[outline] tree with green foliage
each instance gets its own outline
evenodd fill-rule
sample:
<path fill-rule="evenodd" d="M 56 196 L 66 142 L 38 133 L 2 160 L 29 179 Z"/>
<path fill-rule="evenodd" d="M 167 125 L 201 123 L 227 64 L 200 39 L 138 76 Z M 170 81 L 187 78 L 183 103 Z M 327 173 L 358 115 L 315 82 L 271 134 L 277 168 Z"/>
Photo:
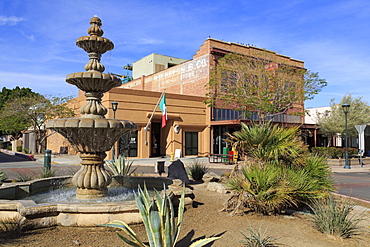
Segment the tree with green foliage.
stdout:
<path fill-rule="evenodd" d="M 283 114 L 303 114 L 303 101 L 311 99 L 327 85 L 326 80 L 319 78 L 318 73 L 314 73 L 305 69 L 292 66 L 276 61 L 262 53 L 252 57 L 234 53 L 229 53 L 219 60 L 217 65 L 211 73 L 211 78 L 207 86 L 208 91 L 206 103 L 210 106 L 220 108 L 226 108 L 241 111 L 248 117 L 253 113 L 257 114 L 259 121 L 262 123 L 276 115 Z"/>
<path fill-rule="evenodd" d="M 335 99 L 330 100 L 330 109 L 322 113 L 317 113 L 317 122 L 320 127 L 321 132 L 327 136 L 331 139 L 335 136 L 339 134 L 342 136 L 345 136 L 345 115 L 342 106 L 344 104 L 349 104 L 350 106 L 349 111 L 347 115 L 348 123 L 348 136 L 357 136 L 358 134 L 355 125 L 369 124 L 370 120 L 370 107 L 366 102 L 362 101 L 362 97 L 353 98 L 351 94 L 348 94 L 343 97 L 339 103 L 335 103 Z M 327 144 L 330 145 L 330 143 Z"/>
<path fill-rule="evenodd" d="M 35 139 L 37 148 L 36 152 L 40 153 L 44 150 L 47 133 L 45 127 L 45 123 L 49 120 L 57 118 L 71 117 L 74 115 L 73 111 L 66 106 L 66 104 L 70 97 L 47 97 L 38 94 L 22 97 L 17 97 L 7 101 L 0 113 L 0 128 L 7 130 L 10 128 L 14 131 L 22 131 L 30 129 L 35 133 Z M 13 124 L 12 120 L 16 123 L 20 124 Z"/>
<path fill-rule="evenodd" d="M 22 118 L 18 116 L 14 116 L 5 118 L 3 115 L 0 125 L 0 135 L 11 135 L 15 139 L 19 139 L 22 135 L 22 131 L 26 130 L 28 123 Z M 38 93 L 32 92 L 32 89 L 28 88 L 20 88 L 17 86 L 13 89 L 8 89 L 3 87 L 0 93 L 0 113 L 7 101 L 15 100 L 15 98 L 35 96 L 39 95 Z"/>

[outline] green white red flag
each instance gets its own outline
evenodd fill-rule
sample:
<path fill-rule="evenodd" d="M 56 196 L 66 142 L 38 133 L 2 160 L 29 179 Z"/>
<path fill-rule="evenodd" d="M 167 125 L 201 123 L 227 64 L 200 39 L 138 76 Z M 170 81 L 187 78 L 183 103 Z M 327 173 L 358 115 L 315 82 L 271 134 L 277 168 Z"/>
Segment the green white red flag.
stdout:
<path fill-rule="evenodd" d="M 162 112 L 162 128 L 163 128 L 166 126 L 167 118 L 168 120 L 167 116 L 166 101 L 166 96 L 164 93 L 160 102 L 160 108 Z"/>

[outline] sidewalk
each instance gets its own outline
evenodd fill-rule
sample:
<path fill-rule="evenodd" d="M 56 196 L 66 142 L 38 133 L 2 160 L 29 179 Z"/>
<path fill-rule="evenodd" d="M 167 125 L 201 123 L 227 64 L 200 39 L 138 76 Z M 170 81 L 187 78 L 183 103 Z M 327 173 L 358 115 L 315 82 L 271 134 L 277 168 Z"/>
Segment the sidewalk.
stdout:
<path fill-rule="evenodd" d="M 345 169 L 344 166 L 336 165 L 332 165 L 331 168 L 333 172 L 342 173 L 362 172 L 370 172 L 370 165 L 363 165 L 363 167 L 360 167 L 359 163 L 358 165 L 352 165 L 350 169 Z"/>
<path fill-rule="evenodd" d="M 74 155 L 63 154 L 59 155 L 52 155 L 51 159 L 52 165 L 79 165 L 81 161 L 79 155 Z M 222 163 L 209 163 L 208 157 L 183 157 L 179 159 L 185 164 L 190 164 L 196 160 L 203 163 L 207 164 L 210 168 L 219 169 L 233 169 L 235 165 L 230 165 Z M 145 166 L 154 167 L 157 161 L 165 161 L 165 166 L 168 167 L 171 163 L 170 158 L 168 157 L 160 158 L 162 157 L 155 157 L 153 158 L 129 158 L 130 161 L 134 161 L 133 165 L 135 166 L 139 165 L 140 166 Z M 44 155 L 34 155 L 35 160 L 38 162 L 43 163 Z"/>

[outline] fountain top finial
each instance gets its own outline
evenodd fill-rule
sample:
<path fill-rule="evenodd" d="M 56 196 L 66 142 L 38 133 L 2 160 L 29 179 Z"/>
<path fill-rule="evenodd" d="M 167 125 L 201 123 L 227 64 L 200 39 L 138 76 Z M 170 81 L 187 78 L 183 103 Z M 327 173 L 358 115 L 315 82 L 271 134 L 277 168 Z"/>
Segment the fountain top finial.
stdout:
<path fill-rule="evenodd" d="M 96 16 L 95 16 L 90 19 L 90 23 L 91 27 L 87 31 L 90 36 L 97 36 L 101 37 L 104 33 L 102 29 L 100 27 L 102 24 L 101 19 Z"/>

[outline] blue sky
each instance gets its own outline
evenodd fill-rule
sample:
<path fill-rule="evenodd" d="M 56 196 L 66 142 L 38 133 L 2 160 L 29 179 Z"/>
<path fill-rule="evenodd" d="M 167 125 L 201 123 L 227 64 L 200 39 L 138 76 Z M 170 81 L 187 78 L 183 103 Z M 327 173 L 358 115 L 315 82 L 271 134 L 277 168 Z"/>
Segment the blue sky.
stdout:
<path fill-rule="evenodd" d="M 222 0 L 182 1 L 176 0 L 158 1 L 152 0 L 132 1 L 122 0 L 118 1 L 76 0 L 72 1 L 58 0 L 0 0 L 0 87 L 14 88 L 15 86 L 28 87 L 39 93 L 58 96 L 77 95 L 77 88 L 65 82 L 66 75 L 82 71 L 88 60 L 87 54 L 75 45 L 76 39 L 87 34 L 90 18 L 96 15 L 103 20 L 104 37 L 114 41 L 115 49 L 103 55 L 102 62 L 106 68 L 105 72 L 124 74 L 123 66 L 134 62 L 151 53 L 157 53 L 186 59 L 190 59 L 209 36 L 221 40 L 255 45 L 305 62 L 305 67 L 315 72 L 328 81 L 328 85 L 315 99 L 306 102 L 306 107 L 316 107 L 327 106 L 333 97 L 338 102 L 347 92 L 370 103 L 370 1 L 366 0 L 274 0 Z"/>

